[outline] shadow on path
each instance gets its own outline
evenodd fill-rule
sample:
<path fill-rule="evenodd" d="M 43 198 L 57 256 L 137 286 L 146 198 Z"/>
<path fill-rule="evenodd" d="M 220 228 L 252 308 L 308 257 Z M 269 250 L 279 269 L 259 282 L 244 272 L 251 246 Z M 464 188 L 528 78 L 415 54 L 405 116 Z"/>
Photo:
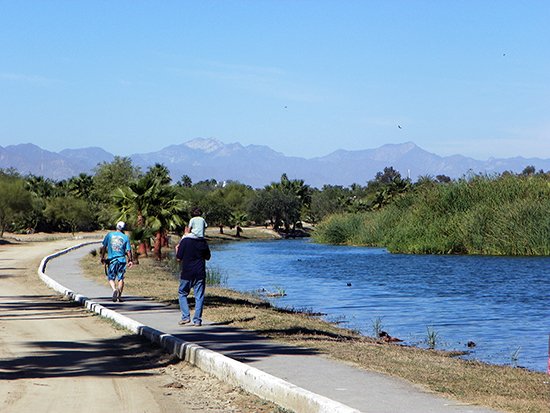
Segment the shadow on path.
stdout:
<path fill-rule="evenodd" d="M 80 304 L 76 302 L 45 295 L 21 295 L 19 296 L 0 296 L 0 311 L 4 310 L 7 311 L 34 311 L 43 313 L 44 312 L 52 310 L 60 310 L 72 308 L 81 308 Z"/>
<path fill-rule="evenodd" d="M 180 361 L 172 358 L 160 357 L 162 351 L 158 348 L 152 348 L 151 344 L 136 336 L 124 336 L 117 338 L 74 342 L 70 341 L 37 341 L 25 343 L 25 346 L 33 348 L 34 354 L 5 360 L 0 365 L 0 380 L 8 380 L 62 377 L 108 376 L 129 377 L 150 376 L 157 373 L 146 371 L 150 369 L 164 367 L 168 365 Z"/>
<path fill-rule="evenodd" d="M 199 328 L 191 326 L 184 327 L 182 332 L 173 333 L 174 336 L 188 342 L 195 343 L 214 351 L 219 352 L 237 360 L 246 363 L 276 356 L 309 356 L 319 354 L 315 349 L 296 347 L 278 343 L 241 329 L 224 326 L 218 326 L 214 324 L 204 326 Z"/>

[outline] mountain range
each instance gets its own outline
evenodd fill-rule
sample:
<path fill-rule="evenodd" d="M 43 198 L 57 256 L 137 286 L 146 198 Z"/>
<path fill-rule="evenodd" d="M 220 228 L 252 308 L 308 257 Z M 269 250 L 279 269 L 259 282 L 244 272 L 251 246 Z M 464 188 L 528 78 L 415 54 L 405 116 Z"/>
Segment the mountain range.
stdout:
<path fill-rule="evenodd" d="M 411 177 L 414 181 L 420 176 L 446 175 L 452 178 L 458 178 L 471 172 L 492 174 L 506 171 L 521 172 L 528 164 L 546 170 L 550 169 L 550 159 L 516 157 L 499 159 L 493 158 L 483 161 L 459 155 L 443 157 L 427 151 L 410 142 L 398 144 L 388 144 L 372 149 L 350 151 L 338 150 L 325 156 L 312 158 L 290 157 L 263 145 L 252 145 L 244 146 L 239 143 L 226 144 L 216 139 L 197 138 L 181 144 L 169 146 L 155 152 L 133 154 L 129 156 L 133 164 L 145 170 L 156 163 L 163 164 L 169 169 L 174 182 L 186 174 L 195 182 L 208 179 L 220 181 L 235 180 L 258 188 L 279 180 L 284 172 L 290 179 L 303 179 L 306 184 L 319 188 L 326 184 L 349 186 L 353 183 L 364 184 L 385 168 L 391 166 L 400 172 L 403 177 Z M 116 156 L 98 147 L 75 149 L 65 149 L 59 152 L 47 151 L 33 144 L 29 143 L 0 147 L 0 169 L 14 168 L 23 175 L 31 174 L 57 180 L 65 179 L 83 173 L 93 174 L 98 164 L 112 161 Z"/>

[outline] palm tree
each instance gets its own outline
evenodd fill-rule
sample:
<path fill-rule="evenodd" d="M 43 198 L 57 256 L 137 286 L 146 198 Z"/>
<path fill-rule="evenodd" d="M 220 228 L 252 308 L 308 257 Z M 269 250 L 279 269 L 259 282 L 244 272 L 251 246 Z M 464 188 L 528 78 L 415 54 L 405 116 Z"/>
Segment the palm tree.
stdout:
<path fill-rule="evenodd" d="M 25 179 L 26 187 L 29 191 L 35 195 L 40 198 L 48 198 L 54 195 L 56 189 L 54 181 L 48 178 L 44 178 L 43 176 L 28 175 Z"/>
<path fill-rule="evenodd" d="M 149 207 L 147 220 L 148 226 L 155 233 L 154 250 L 154 254 L 159 261 L 162 257 L 162 247 L 168 246 L 167 237 L 168 231 L 183 227 L 188 205 L 185 201 L 176 197 L 176 192 L 172 186 L 161 185 L 155 195 L 155 202 Z"/>
<path fill-rule="evenodd" d="M 57 195 L 57 189 L 55 181 L 41 176 L 36 176 L 31 174 L 25 177 L 25 187 L 32 195 L 32 209 L 23 217 L 26 223 L 25 228 L 30 231 L 45 230 L 52 230 L 48 226 L 44 215 L 44 211 L 48 200 Z"/>
<path fill-rule="evenodd" d="M 240 237 L 240 235 L 242 231 L 242 226 L 246 223 L 248 218 L 246 213 L 242 212 L 232 212 L 231 217 L 231 223 L 236 229 L 236 237 Z"/>
<path fill-rule="evenodd" d="M 90 198 L 90 194 L 92 193 L 93 185 L 93 177 L 85 173 L 81 173 L 77 176 L 70 177 L 67 182 L 67 186 L 68 192 L 78 198 L 86 200 Z"/>
<path fill-rule="evenodd" d="M 158 163 L 157 162 L 154 166 L 150 167 L 146 174 L 147 179 L 158 182 L 162 185 L 170 185 L 171 181 L 170 173 L 168 169 L 165 165 Z"/>
<path fill-rule="evenodd" d="M 305 184 L 304 180 L 298 179 L 293 180 L 289 180 L 286 174 L 282 174 L 280 185 L 283 192 L 289 193 L 295 195 L 299 200 L 301 205 L 308 207 L 311 201 L 311 188 Z"/>
<path fill-rule="evenodd" d="M 117 220 L 121 220 L 134 223 L 137 231 L 145 236 L 151 231 L 154 235 L 154 252 L 157 259 L 161 259 L 162 248 L 165 244 L 166 236 L 169 230 L 174 230 L 183 226 L 183 219 L 186 215 L 187 203 L 177 197 L 175 189 L 169 185 L 169 176 L 166 168 L 161 165 L 157 164 L 141 178 L 131 183 L 127 187 L 115 189 L 115 204 L 118 209 Z M 147 256 L 148 244 L 143 238 L 139 246 L 138 252 Z"/>
<path fill-rule="evenodd" d="M 310 186 L 305 184 L 303 180 L 290 180 L 284 172 L 279 183 L 273 183 L 265 188 L 265 190 L 272 193 L 273 197 L 277 199 L 275 203 L 280 204 L 282 211 L 278 218 L 283 219 L 286 231 L 290 231 L 290 226 L 295 229 L 296 222 L 301 220 L 302 209 L 310 207 L 311 201 L 311 196 L 312 192 Z M 275 225 L 278 226 L 277 221 Z"/>

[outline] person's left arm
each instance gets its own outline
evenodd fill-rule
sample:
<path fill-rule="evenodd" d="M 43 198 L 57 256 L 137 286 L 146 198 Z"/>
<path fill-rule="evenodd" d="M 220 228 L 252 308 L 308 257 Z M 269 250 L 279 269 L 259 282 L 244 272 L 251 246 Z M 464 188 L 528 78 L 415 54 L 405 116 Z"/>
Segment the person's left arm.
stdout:
<path fill-rule="evenodd" d="M 211 252 L 209 248 L 208 243 L 207 244 L 205 240 L 205 247 L 203 251 L 203 258 L 208 261 L 211 257 Z"/>

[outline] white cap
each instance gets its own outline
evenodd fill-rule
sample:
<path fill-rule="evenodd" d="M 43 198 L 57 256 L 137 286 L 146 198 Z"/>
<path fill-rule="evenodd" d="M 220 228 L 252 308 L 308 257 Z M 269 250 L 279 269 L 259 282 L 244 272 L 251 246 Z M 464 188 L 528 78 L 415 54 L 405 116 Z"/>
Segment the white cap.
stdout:
<path fill-rule="evenodd" d="M 125 227 L 125 223 L 123 221 L 119 221 L 116 225 L 117 230 L 124 230 Z"/>

